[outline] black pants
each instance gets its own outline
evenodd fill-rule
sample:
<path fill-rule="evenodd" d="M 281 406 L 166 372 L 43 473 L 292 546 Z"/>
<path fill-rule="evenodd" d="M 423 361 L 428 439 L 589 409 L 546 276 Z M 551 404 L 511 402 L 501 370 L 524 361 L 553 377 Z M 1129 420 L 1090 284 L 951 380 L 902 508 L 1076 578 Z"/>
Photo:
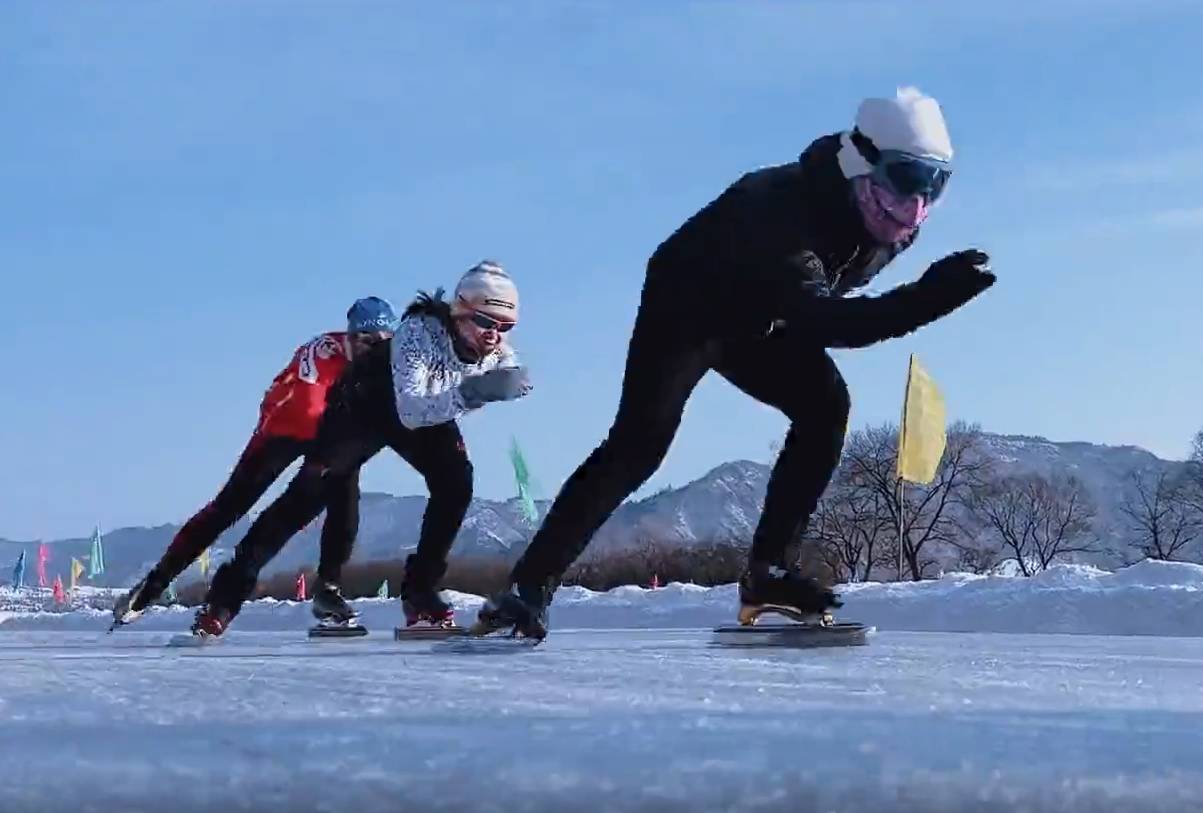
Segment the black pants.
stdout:
<path fill-rule="evenodd" d="M 410 585 L 433 586 L 446 570 L 446 559 L 472 497 L 473 473 L 458 426 L 453 422 L 410 430 L 402 425 L 396 415 L 389 358 L 390 346 L 386 341 L 355 361 L 331 390 L 317 437 L 302 466 L 283 494 L 261 513 L 235 551 L 234 557 L 216 572 L 208 597 L 209 606 L 235 614 L 253 591 L 260 571 L 283 547 L 287 541 L 327 507 L 329 533 L 323 532 L 318 576 L 322 580 L 338 584 L 342 569 L 352 552 L 358 520 L 332 527 L 328 515 L 335 505 L 350 501 L 351 488 L 358 503 L 358 473 L 362 465 L 387 445 L 423 475 L 430 493 L 416 553 L 407 563 L 406 580 Z"/>
<path fill-rule="evenodd" d="M 792 422 L 769 482 L 763 512 L 753 539 L 751 559 L 782 565 L 788 545 L 798 537 L 831 479 L 842 449 L 850 406 L 847 386 L 827 351 L 782 326 L 762 335 L 722 336 L 721 317 L 705 318 L 714 309 L 690 300 L 688 283 L 649 272 L 629 347 L 619 407 L 608 436 L 567 480 L 527 550 L 512 571 L 514 582 L 555 585 L 611 513 L 658 469 L 675 435 L 688 398 L 702 377 L 712 368 L 750 396 L 783 412 Z"/>

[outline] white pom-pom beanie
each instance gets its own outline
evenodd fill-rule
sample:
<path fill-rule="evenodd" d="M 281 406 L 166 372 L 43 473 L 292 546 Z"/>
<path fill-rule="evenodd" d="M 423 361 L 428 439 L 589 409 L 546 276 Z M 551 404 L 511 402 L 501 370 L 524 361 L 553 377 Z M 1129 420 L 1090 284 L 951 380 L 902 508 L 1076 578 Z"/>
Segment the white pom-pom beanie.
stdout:
<path fill-rule="evenodd" d="M 455 300 L 454 304 L 482 312 L 503 321 L 518 321 L 519 301 L 517 288 L 512 279 L 496 261 L 486 260 L 477 264 L 463 275 L 456 286 L 454 294 Z"/>

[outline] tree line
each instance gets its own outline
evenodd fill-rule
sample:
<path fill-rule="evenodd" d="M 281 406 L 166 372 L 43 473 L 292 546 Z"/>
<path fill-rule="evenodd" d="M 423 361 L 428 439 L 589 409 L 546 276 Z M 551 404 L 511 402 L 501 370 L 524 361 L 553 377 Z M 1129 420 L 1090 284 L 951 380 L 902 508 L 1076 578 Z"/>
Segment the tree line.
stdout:
<path fill-rule="evenodd" d="M 986 437 L 976 425 L 957 423 L 949 426 L 947 446 L 935 479 L 926 487 L 908 484 L 900 490 L 895 476 L 898 428 L 890 424 L 853 431 L 847 439 L 841 463 L 803 540 L 803 555 L 818 556 L 839 581 L 857 581 L 926 578 L 945 565 L 982 574 L 1010 561 L 1021 575 L 1030 576 L 1058 561 L 1067 561 L 1083 554 L 1108 554 L 1126 564 L 1145 559 L 1188 562 L 1203 556 L 1203 429 L 1195 437 L 1189 458 L 1181 463 L 1136 468 L 1127 473 L 1123 499 L 1117 507 L 1123 527 L 1116 529 L 1122 543 L 1102 539 L 1097 499 L 1071 469 L 1055 469 L 1048 473 L 1009 470 L 987 449 Z"/>
<path fill-rule="evenodd" d="M 1203 429 L 1196 435 L 1187 461 L 1133 469 L 1126 474 L 1124 495 L 1118 507 L 1120 544 L 1104 541 L 1096 498 L 1072 470 L 1055 468 L 1048 473 L 1009 470 L 988 447 L 987 436 L 975 425 L 957 422 L 949 427 L 947 445 L 934 481 L 926 486 L 908 484 L 900 490 L 896 481 L 897 425 L 886 424 L 849 433 L 839 466 L 806 532 L 798 540 L 798 554 L 807 572 L 836 582 L 931 578 L 947 568 L 984 574 L 1009 561 L 1025 577 L 1080 555 L 1108 554 L 1126 565 L 1144 559 L 1203 562 Z M 708 585 L 728 584 L 740 578 L 750 540 L 717 540 L 685 546 L 641 539 L 626 548 L 587 553 L 566 575 L 565 583 L 603 590 L 626 584 L 644 585 L 677 581 Z M 497 558 L 453 557 L 443 586 L 480 595 L 504 587 L 510 563 Z M 404 563 L 400 559 L 349 563 L 344 576 L 344 591 L 351 596 L 374 596 L 384 582 L 394 597 L 403 579 Z M 298 572 L 278 573 L 260 582 L 254 596 L 292 597 Z M 189 605 L 203 600 L 205 585 L 197 582 L 180 590 L 180 600 Z M 313 582 L 313 568 L 305 568 L 307 581 Z"/>

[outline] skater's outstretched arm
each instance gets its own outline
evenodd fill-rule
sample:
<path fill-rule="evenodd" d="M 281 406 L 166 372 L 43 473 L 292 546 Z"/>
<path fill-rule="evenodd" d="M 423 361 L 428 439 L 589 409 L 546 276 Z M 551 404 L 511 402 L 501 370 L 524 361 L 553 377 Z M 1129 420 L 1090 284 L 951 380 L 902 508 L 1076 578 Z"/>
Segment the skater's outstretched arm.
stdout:
<path fill-rule="evenodd" d="M 989 257 L 979 250 L 967 250 L 952 254 L 934 263 L 917 281 L 901 285 L 880 296 L 861 296 L 842 298 L 817 294 L 805 280 L 779 298 L 778 317 L 791 327 L 812 336 L 816 343 L 825 347 L 859 348 L 892 338 L 900 337 L 952 312 L 991 286 L 997 278 L 987 267 Z"/>

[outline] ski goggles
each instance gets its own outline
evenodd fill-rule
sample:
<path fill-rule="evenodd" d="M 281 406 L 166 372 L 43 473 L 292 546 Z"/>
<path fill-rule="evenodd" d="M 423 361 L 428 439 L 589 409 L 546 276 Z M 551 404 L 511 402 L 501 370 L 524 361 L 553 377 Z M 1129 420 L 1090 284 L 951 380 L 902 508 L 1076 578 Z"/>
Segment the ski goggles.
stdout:
<path fill-rule="evenodd" d="M 509 331 L 514 327 L 516 323 L 511 321 L 501 321 L 479 311 L 472 311 L 469 318 L 474 325 L 483 330 L 493 330 L 499 333 L 504 333 Z"/>
<path fill-rule="evenodd" d="M 898 150 L 879 150 L 876 161 L 872 163 L 871 178 L 900 197 L 922 196 L 929 201 L 935 201 L 942 193 L 951 175 L 951 169 L 947 163 L 935 159 L 919 157 Z"/>

